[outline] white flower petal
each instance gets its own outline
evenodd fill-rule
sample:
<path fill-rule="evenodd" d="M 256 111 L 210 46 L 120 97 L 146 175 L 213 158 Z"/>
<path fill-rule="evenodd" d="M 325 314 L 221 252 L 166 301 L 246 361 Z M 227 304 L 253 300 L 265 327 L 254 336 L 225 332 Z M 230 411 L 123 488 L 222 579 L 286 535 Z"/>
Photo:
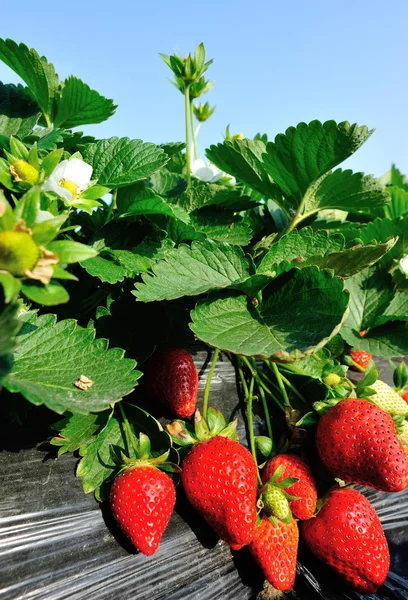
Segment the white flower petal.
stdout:
<path fill-rule="evenodd" d="M 68 162 L 63 177 L 69 181 L 74 182 L 82 191 L 88 187 L 91 180 L 93 168 L 85 162 L 77 158 L 71 158 Z"/>
<path fill-rule="evenodd" d="M 200 180 L 205 182 L 209 182 L 213 180 L 214 174 L 211 168 L 205 166 L 196 170 L 195 176 L 200 179 Z"/>
<path fill-rule="evenodd" d="M 405 275 L 408 276 L 408 255 L 406 255 L 406 256 L 401 259 L 400 259 L 399 263 L 401 271 L 404 272 Z"/>
<path fill-rule="evenodd" d="M 36 224 L 49 220 L 54 218 L 54 215 L 48 211 L 39 210 L 36 217 Z"/>
<path fill-rule="evenodd" d="M 197 176 L 197 172 L 199 169 L 206 168 L 207 165 L 206 164 L 203 159 L 198 159 L 191 161 L 190 167 L 191 173 L 195 176 Z"/>

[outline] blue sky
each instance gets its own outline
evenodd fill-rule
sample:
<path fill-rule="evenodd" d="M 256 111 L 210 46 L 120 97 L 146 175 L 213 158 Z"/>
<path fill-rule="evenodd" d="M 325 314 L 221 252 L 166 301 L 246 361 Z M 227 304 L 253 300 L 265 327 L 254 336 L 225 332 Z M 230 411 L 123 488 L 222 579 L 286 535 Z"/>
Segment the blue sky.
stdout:
<path fill-rule="evenodd" d="M 408 81 L 406 76 L 408 5 L 407 0 L 342 0 L 278 0 L 203 0 L 196 2 L 157 0 L 146 2 L 135 0 L 110 2 L 90 0 L 63 2 L 20 0 L 17 4 L 9 3 L 2 6 L 0 37 L 9 37 L 35 48 L 53 62 L 61 78 L 74 74 L 119 105 L 116 114 L 106 123 L 87 127 L 86 131 L 98 137 L 127 136 L 154 142 L 178 141 L 183 139 L 183 97 L 167 80 L 171 73 L 158 56 L 158 52 L 171 53 L 176 50 L 186 54 L 204 40 L 209 58 L 215 58 L 207 76 L 215 81 L 214 90 L 202 99 L 218 106 L 213 117 L 203 126 L 198 139 L 200 155 L 204 155 L 204 148 L 220 141 L 228 123 L 232 133 L 239 131 L 251 138 L 258 130 L 272 138 L 292 124 L 313 119 L 357 122 L 377 129 L 369 141 L 345 164 L 352 169 L 381 176 L 394 161 L 404 173 L 408 172 Z M 0 63 L 0 81 L 17 82 L 18 78 L 4 65 Z"/>

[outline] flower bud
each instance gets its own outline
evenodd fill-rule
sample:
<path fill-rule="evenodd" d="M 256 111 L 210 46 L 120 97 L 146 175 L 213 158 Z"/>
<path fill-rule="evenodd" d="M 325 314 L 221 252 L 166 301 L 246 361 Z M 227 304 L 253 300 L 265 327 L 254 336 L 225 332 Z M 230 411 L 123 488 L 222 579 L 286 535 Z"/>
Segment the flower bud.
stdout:
<path fill-rule="evenodd" d="M 39 172 L 36 168 L 26 161 L 22 159 L 18 159 L 10 167 L 10 171 L 15 181 L 20 181 L 29 183 L 34 186 L 37 182 L 39 177 Z"/>
<path fill-rule="evenodd" d="M 16 276 L 24 276 L 26 272 L 34 268 L 40 255 L 40 250 L 28 233 L 20 231 L 0 231 L 0 270 L 7 271 Z"/>

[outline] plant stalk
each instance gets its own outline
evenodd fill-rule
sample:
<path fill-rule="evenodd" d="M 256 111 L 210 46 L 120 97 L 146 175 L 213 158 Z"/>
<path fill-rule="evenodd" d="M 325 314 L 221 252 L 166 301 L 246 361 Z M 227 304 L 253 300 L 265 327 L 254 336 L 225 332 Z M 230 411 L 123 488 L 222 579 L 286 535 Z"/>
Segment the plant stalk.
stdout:
<path fill-rule="evenodd" d="M 208 406 L 209 395 L 211 383 L 216 364 L 219 356 L 219 349 L 215 348 L 212 359 L 211 365 L 208 374 L 205 388 L 204 393 L 202 413 L 204 420 L 207 416 Z"/>
<path fill-rule="evenodd" d="M 185 125 L 186 145 L 185 154 L 186 158 L 187 180 L 187 189 L 190 190 L 191 188 L 191 169 L 190 146 L 190 101 L 189 97 L 190 93 L 190 86 L 185 84 L 185 93 L 184 91 L 185 99 Z"/>
<path fill-rule="evenodd" d="M 137 457 L 138 451 L 138 449 L 135 437 L 133 432 L 130 426 L 128 419 L 124 410 L 121 402 L 118 402 L 117 405 L 119 408 L 123 421 L 125 431 L 128 445 L 129 445 L 129 440 Z"/>
<path fill-rule="evenodd" d="M 276 377 L 282 396 L 284 400 L 284 404 L 287 406 L 290 406 L 290 402 L 287 393 L 284 382 L 283 383 L 282 377 L 276 364 L 276 363 L 272 362 L 271 365 L 272 365 L 272 369 Z"/>
<path fill-rule="evenodd" d="M 117 204 L 117 189 L 112 192 L 112 200 L 110 206 L 109 206 L 107 215 L 105 220 L 105 224 L 107 224 L 111 219 L 113 212 L 116 208 Z"/>
<path fill-rule="evenodd" d="M 262 486 L 262 482 L 259 471 L 257 461 L 255 441 L 253 421 L 253 413 L 252 408 L 253 398 L 253 394 L 255 379 L 254 375 L 251 378 L 248 395 L 245 400 L 246 406 L 246 410 L 248 426 L 249 434 L 250 449 L 256 465 L 257 467 L 257 478 L 260 485 Z"/>
<path fill-rule="evenodd" d="M 191 127 L 193 144 L 194 152 L 194 157 L 196 161 L 199 158 L 198 155 L 197 145 L 196 140 L 196 136 L 194 120 L 193 102 L 194 101 L 190 100 L 190 111 Z"/>

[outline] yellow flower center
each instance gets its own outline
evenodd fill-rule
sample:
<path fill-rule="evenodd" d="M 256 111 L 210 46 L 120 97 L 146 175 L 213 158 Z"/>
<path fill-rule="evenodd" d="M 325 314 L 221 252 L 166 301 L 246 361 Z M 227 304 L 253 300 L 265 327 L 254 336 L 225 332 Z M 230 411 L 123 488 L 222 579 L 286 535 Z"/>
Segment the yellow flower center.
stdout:
<path fill-rule="evenodd" d="M 68 190 L 72 195 L 72 199 L 76 198 L 78 194 L 78 189 L 77 185 L 73 182 L 69 180 L 63 179 L 61 179 L 58 183 L 59 186 L 64 188 Z"/>

